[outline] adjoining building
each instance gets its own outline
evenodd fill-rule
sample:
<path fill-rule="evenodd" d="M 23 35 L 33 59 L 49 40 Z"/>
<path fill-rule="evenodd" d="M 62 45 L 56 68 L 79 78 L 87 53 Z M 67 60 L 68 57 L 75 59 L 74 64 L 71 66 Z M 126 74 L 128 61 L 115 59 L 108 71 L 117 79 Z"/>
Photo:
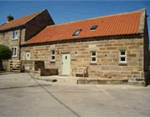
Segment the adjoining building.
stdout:
<path fill-rule="evenodd" d="M 20 43 L 20 57 L 17 58 L 23 61 L 44 61 L 44 69 L 58 69 L 58 75 L 73 75 L 73 70 L 79 67 L 87 67 L 88 73 L 88 77 L 93 78 L 104 78 L 108 79 L 113 78 L 120 79 L 127 78 L 129 82 L 139 81 L 139 82 L 148 80 L 147 75 L 149 68 L 149 60 L 148 56 L 149 50 L 149 42 L 147 22 L 147 15 L 145 9 L 141 9 L 141 10 L 112 15 L 99 17 L 77 21 L 61 24 L 55 25 L 52 19 L 48 20 L 46 24 L 38 31 L 34 31 L 37 28 L 32 28 L 33 32 L 32 35 L 26 36 L 22 36 L 26 38 L 24 39 L 24 43 Z M 27 26 L 34 26 L 34 19 L 33 22 L 28 24 Z M 40 22 L 44 22 L 42 18 Z M 28 33 L 32 32 L 30 29 Z M 26 35 L 23 32 L 22 35 Z M 0 28 L 3 27 L 3 24 Z"/>
<path fill-rule="evenodd" d="M 47 10 L 43 10 L 43 11 L 32 14 L 21 18 L 15 19 L 14 18 L 12 15 L 9 15 L 7 18 L 7 22 L 1 25 L 0 26 L 0 44 L 5 45 L 11 48 L 12 50 L 12 60 L 20 60 L 20 45 L 24 44 L 28 40 L 32 37 L 34 36 L 42 30 L 48 25 L 53 25 L 54 23 L 52 19 Z"/>

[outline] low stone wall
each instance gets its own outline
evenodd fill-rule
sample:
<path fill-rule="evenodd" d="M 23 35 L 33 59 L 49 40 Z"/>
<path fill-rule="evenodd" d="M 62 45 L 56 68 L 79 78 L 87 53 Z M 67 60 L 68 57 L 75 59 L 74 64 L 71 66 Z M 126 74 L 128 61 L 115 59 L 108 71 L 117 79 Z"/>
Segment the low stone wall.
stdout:
<path fill-rule="evenodd" d="M 58 69 L 40 69 L 40 74 L 41 76 L 45 76 L 58 75 Z"/>
<path fill-rule="evenodd" d="M 44 61 L 40 61 L 30 60 L 22 60 L 21 63 L 21 71 L 25 71 L 26 70 L 31 72 L 34 71 L 38 71 L 40 67 L 41 70 L 41 68 L 45 68 Z"/>
<path fill-rule="evenodd" d="M 8 71 L 9 65 L 9 60 L 2 60 L 2 65 L 4 70 Z"/>
<path fill-rule="evenodd" d="M 88 78 L 86 79 L 79 79 L 77 80 L 77 84 L 127 84 L 128 83 L 128 79 L 127 78 L 117 79 L 109 79 L 111 78 L 107 79 L 109 78 L 94 79 L 90 78 L 92 79 Z"/>
<path fill-rule="evenodd" d="M 34 71 L 34 61 L 30 60 L 22 60 L 21 63 L 21 71 L 23 71 L 23 72 L 27 70 L 28 71 Z"/>

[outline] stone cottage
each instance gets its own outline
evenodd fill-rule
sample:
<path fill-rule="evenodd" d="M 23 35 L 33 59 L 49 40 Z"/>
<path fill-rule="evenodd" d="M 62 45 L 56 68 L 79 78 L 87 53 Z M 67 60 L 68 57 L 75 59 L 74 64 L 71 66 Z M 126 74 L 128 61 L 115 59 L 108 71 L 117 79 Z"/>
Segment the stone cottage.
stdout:
<path fill-rule="evenodd" d="M 10 47 L 12 50 L 12 59 L 21 60 L 24 66 L 27 63 L 33 63 L 36 61 L 40 61 L 44 62 L 44 69 L 58 69 L 58 75 L 73 75 L 75 69 L 79 67 L 86 67 L 88 72 L 88 78 L 101 78 L 110 79 L 114 78 L 119 79 L 127 78 L 129 82 L 140 81 L 144 82 L 148 79 L 147 75 L 149 70 L 149 61 L 148 57 L 149 45 L 148 29 L 147 24 L 147 15 L 145 9 L 135 11 L 117 14 L 113 15 L 97 17 L 78 21 L 55 25 L 53 20 L 49 14 L 47 10 L 42 11 L 37 13 L 14 20 L 13 16 L 8 16 L 8 22 L 0 26 L 0 43 Z M 39 64 L 39 69 L 41 66 Z"/>
<path fill-rule="evenodd" d="M 100 78 L 115 78 L 119 79 L 124 78 L 128 78 L 129 82 L 136 81 L 143 81 L 148 78 L 146 74 L 149 70 L 148 64 L 149 60 L 148 57 L 149 43 L 147 23 L 147 18 L 146 9 L 141 10 L 113 15 L 99 17 L 77 21 L 61 24 L 48 26 L 40 32 L 25 43 L 21 45 L 21 60 L 44 60 L 45 68 L 54 69 L 58 69 L 59 75 L 72 75 L 74 69 L 78 67 L 83 67 L 83 66 L 88 68 L 88 77 L 93 78 L 95 77 Z M 26 56 L 26 53 L 29 53 L 29 56 Z"/>
<path fill-rule="evenodd" d="M 12 60 L 20 60 L 21 51 L 20 50 L 20 45 L 23 44 L 32 37 L 36 35 L 38 33 L 48 25 L 53 25 L 54 23 L 52 19 L 47 10 L 43 10 L 43 11 L 32 14 L 21 18 L 16 19 L 15 20 L 13 16 L 9 15 L 7 18 L 7 22 L 1 25 L 0 26 L 0 43 L 1 45 L 5 45 L 12 49 Z"/>

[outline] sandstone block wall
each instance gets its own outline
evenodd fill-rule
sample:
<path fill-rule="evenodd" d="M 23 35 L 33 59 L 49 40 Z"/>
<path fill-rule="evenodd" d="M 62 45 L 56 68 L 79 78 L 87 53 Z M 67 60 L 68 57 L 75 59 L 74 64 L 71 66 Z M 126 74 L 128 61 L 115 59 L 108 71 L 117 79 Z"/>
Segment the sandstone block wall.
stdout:
<path fill-rule="evenodd" d="M 58 75 L 58 69 L 42 69 L 44 68 L 40 69 L 40 76 L 45 76 Z"/>
<path fill-rule="evenodd" d="M 144 48 L 143 50 L 144 39 L 142 38 L 137 38 L 133 39 L 115 39 L 107 40 L 91 41 L 81 42 L 65 43 L 61 43 L 50 45 L 42 45 L 34 46 L 22 47 L 21 52 L 21 60 L 25 60 L 25 53 L 26 51 L 30 51 L 31 60 L 44 60 L 45 64 L 45 68 L 58 69 L 60 75 L 62 72 L 62 68 L 61 70 L 62 64 L 61 65 L 62 54 L 65 53 L 70 53 L 71 57 L 70 76 L 72 73 L 72 69 L 73 69 L 79 66 L 87 66 L 88 68 L 89 77 L 113 78 L 123 78 L 127 77 L 128 78 L 132 81 L 133 80 L 135 80 L 135 78 L 140 78 L 144 79 L 144 74 L 143 70 L 144 62 Z M 119 50 L 123 50 L 121 49 L 127 50 L 127 64 L 125 65 L 119 64 Z M 93 50 L 97 52 L 97 62 L 96 64 L 92 64 L 90 63 L 91 57 L 91 53 L 89 52 L 93 51 Z M 51 58 L 51 50 L 56 50 L 56 59 L 55 63 L 50 62 Z"/>
<path fill-rule="evenodd" d="M 25 30 L 26 29 L 14 29 L 10 31 L 2 32 L 0 34 L 1 34 L 0 43 L 1 45 L 5 45 L 9 47 L 11 50 L 12 48 L 12 47 L 16 46 L 17 48 L 17 57 L 12 57 L 12 60 L 18 60 L 19 58 L 20 49 L 19 44 L 20 46 L 20 40 L 24 40 Z M 18 31 L 18 38 L 14 40 L 12 40 L 12 31 L 14 31 L 14 30 Z"/>

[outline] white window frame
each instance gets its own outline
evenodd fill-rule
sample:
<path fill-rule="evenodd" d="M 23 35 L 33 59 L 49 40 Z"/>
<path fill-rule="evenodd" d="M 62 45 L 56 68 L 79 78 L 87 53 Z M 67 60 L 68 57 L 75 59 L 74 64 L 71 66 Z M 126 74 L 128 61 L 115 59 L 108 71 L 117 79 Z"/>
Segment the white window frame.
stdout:
<path fill-rule="evenodd" d="M 127 51 L 126 50 L 119 50 L 119 63 L 124 64 L 128 63 L 127 62 Z M 121 61 L 121 57 L 125 57 L 125 61 Z M 121 52 L 124 51 L 125 53 L 125 55 L 121 55 Z"/>
<path fill-rule="evenodd" d="M 18 39 L 18 31 L 13 31 L 12 32 L 12 40 L 14 40 Z M 13 34 L 15 33 L 15 37 L 13 37 Z M 17 35 L 16 33 L 17 32 Z"/>
<path fill-rule="evenodd" d="M 97 63 L 97 52 L 95 51 L 91 51 L 91 63 Z M 92 58 L 96 58 L 96 61 L 92 61 Z M 95 52 L 95 55 L 92 55 L 92 52 Z"/>
<path fill-rule="evenodd" d="M 12 57 L 17 57 L 17 48 L 18 50 L 17 46 L 13 46 L 15 47 L 12 47 Z M 16 55 L 13 55 L 13 48 L 16 48 Z"/>
<path fill-rule="evenodd" d="M 55 60 L 56 59 L 55 55 L 56 51 L 54 50 L 52 50 L 51 49 L 51 61 L 55 62 Z M 52 59 L 53 55 L 54 56 L 55 59 L 54 59 Z M 54 51 L 54 55 L 53 52 L 53 51 Z"/>

